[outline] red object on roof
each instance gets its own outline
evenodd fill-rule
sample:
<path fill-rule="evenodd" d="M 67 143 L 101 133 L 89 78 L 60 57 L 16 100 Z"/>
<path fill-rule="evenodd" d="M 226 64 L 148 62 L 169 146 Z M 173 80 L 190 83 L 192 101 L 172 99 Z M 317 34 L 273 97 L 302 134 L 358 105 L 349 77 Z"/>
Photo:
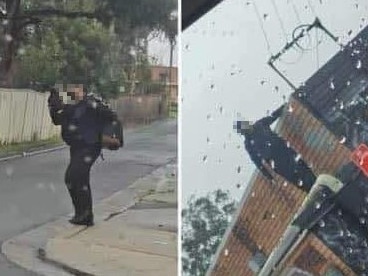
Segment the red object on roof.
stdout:
<path fill-rule="evenodd" d="M 354 150 L 351 156 L 352 161 L 361 169 L 364 174 L 368 177 L 368 146 L 364 144 L 361 144 Z"/>

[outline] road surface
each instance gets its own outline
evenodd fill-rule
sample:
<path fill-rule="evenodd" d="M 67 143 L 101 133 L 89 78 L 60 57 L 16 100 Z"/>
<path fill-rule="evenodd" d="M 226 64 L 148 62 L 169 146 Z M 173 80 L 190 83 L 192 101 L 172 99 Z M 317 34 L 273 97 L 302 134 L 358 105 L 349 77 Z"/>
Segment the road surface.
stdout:
<path fill-rule="evenodd" d="M 68 149 L 13 160 L 0 163 L 0 242 L 41 225 L 60 216 L 72 213 L 72 204 L 63 181 L 64 173 L 68 159 Z M 150 173 L 157 168 L 176 158 L 177 146 L 177 122 L 172 121 L 156 122 L 151 125 L 134 130 L 125 133 L 126 148 L 116 152 L 104 151 L 104 160 L 98 159 L 91 173 L 91 181 L 94 203 L 113 194 L 114 193 L 127 187 L 140 177 Z M 4 255 L 0 255 L 0 275 L 9 276 L 24 276 L 35 275 L 7 261 Z"/>

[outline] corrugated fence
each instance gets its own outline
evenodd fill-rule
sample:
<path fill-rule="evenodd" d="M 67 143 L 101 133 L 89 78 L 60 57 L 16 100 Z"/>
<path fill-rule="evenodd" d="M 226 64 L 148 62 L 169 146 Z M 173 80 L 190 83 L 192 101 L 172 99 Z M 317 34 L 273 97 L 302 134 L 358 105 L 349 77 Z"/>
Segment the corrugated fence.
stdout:
<path fill-rule="evenodd" d="M 60 134 L 60 127 L 53 125 L 49 116 L 47 103 L 48 93 L 41 93 L 25 89 L 4 89 L 0 88 L 0 145 L 30 141 L 45 140 Z M 111 108 L 117 111 L 119 118 L 123 121 L 125 126 L 139 124 L 147 124 L 153 121 L 164 117 L 166 111 L 164 101 L 160 95 L 132 95 L 121 97 L 118 99 L 111 101 Z"/>
<path fill-rule="evenodd" d="M 32 141 L 48 139 L 60 133 L 59 127 L 53 125 L 50 119 L 47 104 L 48 93 L 40 93 L 30 90 L 26 90 L 0 89 L 0 143 L 3 144 L 17 143 L 25 141 Z"/>

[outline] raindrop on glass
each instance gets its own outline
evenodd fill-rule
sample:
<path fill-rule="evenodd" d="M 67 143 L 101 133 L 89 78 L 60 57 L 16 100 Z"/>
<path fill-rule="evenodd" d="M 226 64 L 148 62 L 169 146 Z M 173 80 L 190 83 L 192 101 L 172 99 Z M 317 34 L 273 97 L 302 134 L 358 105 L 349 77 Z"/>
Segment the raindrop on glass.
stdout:
<path fill-rule="evenodd" d="M 271 168 L 274 169 L 275 169 L 275 164 L 274 160 L 271 160 L 270 165 L 271 163 Z"/>
<path fill-rule="evenodd" d="M 14 168 L 11 166 L 7 166 L 5 170 L 6 170 L 6 174 L 8 177 L 12 177 L 14 173 Z"/>
<path fill-rule="evenodd" d="M 290 104 L 288 107 L 288 112 L 290 113 L 294 112 L 292 111 L 294 110 L 292 105 Z"/>
<path fill-rule="evenodd" d="M 52 192 L 55 193 L 56 192 L 56 188 L 54 183 L 50 183 L 50 186 L 49 186 Z"/>
<path fill-rule="evenodd" d="M 202 162 L 205 163 L 207 162 L 208 158 L 207 154 L 206 156 L 205 154 L 202 158 Z"/>
<path fill-rule="evenodd" d="M 340 144 L 344 144 L 346 142 L 346 138 L 344 135 L 339 141 Z"/>
<path fill-rule="evenodd" d="M 5 41 L 10 42 L 14 39 L 13 38 L 10 34 L 6 34 L 4 37 L 5 39 Z"/>
<path fill-rule="evenodd" d="M 297 154 L 296 158 L 295 156 L 295 161 L 298 162 L 301 158 L 301 154 Z"/>
<path fill-rule="evenodd" d="M 45 184 L 43 183 L 37 183 L 36 187 L 38 188 L 36 189 L 44 189 L 45 188 Z"/>
<path fill-rule="evenodd" d="M 362 67 L 362 63 L 361 60 L 358 60 L 356 64 L 356 68 L 359 69 Z"/>
<path fill-rule="evenodd" d="M 70 124 L 68 128 L 70 131 L 75 131 L 77 128 L 78 127 L 72 124 Z"/>
<path fill-rule="evenodd" d="M 92 157 L 88 156 L 85 156 L 84 159 L 85 164 L 86 163 L 90 163 L 92 161 Z"/>

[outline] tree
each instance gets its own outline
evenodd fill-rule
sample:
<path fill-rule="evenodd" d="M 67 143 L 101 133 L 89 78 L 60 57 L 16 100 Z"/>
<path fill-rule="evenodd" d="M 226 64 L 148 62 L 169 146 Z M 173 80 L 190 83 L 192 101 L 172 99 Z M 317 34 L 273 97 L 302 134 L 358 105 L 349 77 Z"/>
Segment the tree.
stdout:
<path fill-rule="evenodd" d="M 14 60 L 17 55 L 19 48 L 26 42 L 30 32 L 30 27 L 40 26 L 46 21 L 51 18 L 66 18 L 70 20 L 81 18 L 86 18 L 90 20 L 96 20 L 102 23 L 106 27 L 112 24 L 119 25 L 124 25 L 126 29 L 133 31 L 139 29 L 145 29 L 149 30 L 160 29 L 165 26 L 168 16 L 176 7 L 175 1 L 171 0 L 140 0 L 130 1 L 126 0 L 122 1 L 118 0 L 103 0 L 99 1 L 95 0 L 86 1 L 80 0 L 67 0 L 69 1 L 55 0 L 44 1 L 38 0 L 0 0 L 0 18 L 3 34 L 2 42 L 0 46 L 2 50 L 2 55 L 0 65 L 0 74 L 3 86 L 12 86 Z M 126 32 L 120 35 L 124 36 Z"/>
<path fill-rule="evenodd" d="M 229 224 L 230 219 L 236 208 L 236 202 L 231 199 L 228 191 L 217 190 L 204 197 L 197 198 L 191 197 L 188 202 L 188 207 L 182 210 L 182 229 L 183 233 L 182 238 L 183 260 L 183 272 L 188 275 L 199 276 L 205 275 L 207 270 Z"/>

